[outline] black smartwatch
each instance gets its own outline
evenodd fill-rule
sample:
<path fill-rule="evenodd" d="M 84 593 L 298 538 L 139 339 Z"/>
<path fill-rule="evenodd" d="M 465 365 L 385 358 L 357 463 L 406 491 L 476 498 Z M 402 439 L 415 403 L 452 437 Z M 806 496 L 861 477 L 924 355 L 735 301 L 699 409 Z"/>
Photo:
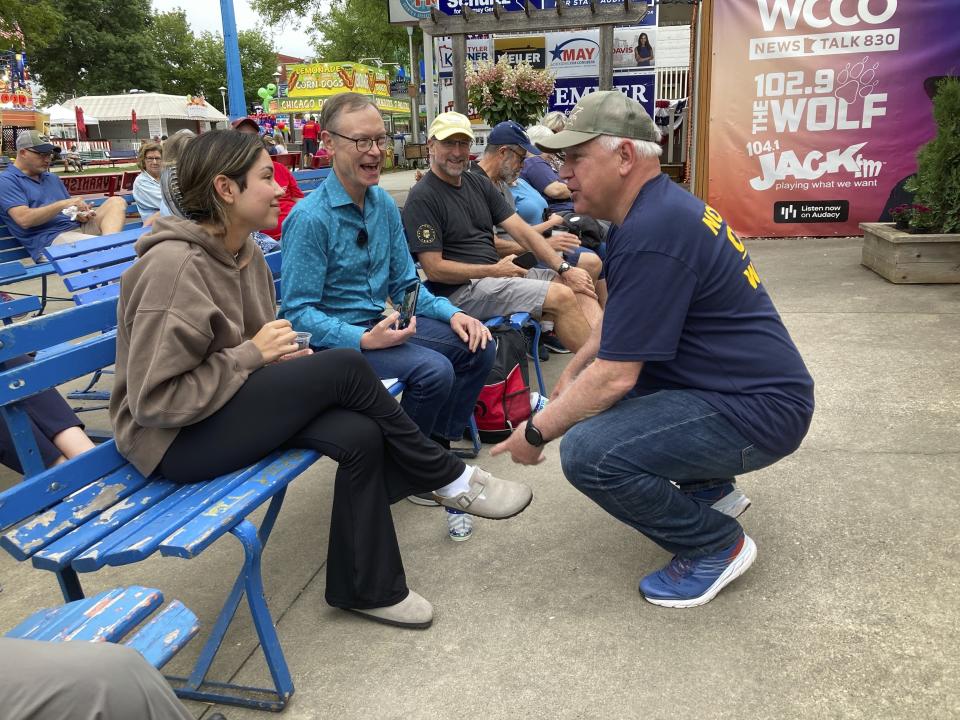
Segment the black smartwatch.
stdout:
<path fill-rule="evenodd" d="M 540 430 L 533 425 L 532 419 L 527 422 L 525 430 L 525 439 L 528 444 L 535 447 L 541 447 L 546 443 Z"/>
<path fill-rule="evenodd" d="M 563 260 L 558 267 L 557 271 L 558 275 L 561 275 L 573 267 L 567 262 Z"/>

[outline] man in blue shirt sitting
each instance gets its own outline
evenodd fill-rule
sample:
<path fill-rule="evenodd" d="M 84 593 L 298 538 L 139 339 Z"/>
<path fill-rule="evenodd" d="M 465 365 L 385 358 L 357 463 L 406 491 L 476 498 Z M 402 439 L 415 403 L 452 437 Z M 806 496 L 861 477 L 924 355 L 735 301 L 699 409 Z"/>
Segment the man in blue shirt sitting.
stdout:
<path fill-rule="evenodd" d="M 510 452 L 517 463 L 534 464 L 542 458 L 542 445 L 566 433 L 560 447 L 562 470 L 572 484 L 617 519 L 637 530 L 675 556 L 667 566 L 642 578 L 639 590 L 650 603 L 681 608 L 702 605 L 751 566 L 757 549 L 736 519 L 751 503 L 734 483 L 735 476 L 771 465 L 796 450 L 808 430 L 814 407 L 813 382 L 741 240 L 717 211 L 672 182 L 659 168 L 659 130 L 640 104 L 617 91 L 592 92 L 576 104 L 565 130 L 537 143 L 545 151 L 566 151 L 560 174 L 570 187 L 576 211 L 614 222 L 605 261 L 608 298 L 602 323 L 561 374 L 549 405 L 491 453 Z"/>
<path fill-rule="evenodd" d="M 85 238 L 119 232 L 123 227 L 126 211 L 126 201 L 119 197 L 108 198 L 95 210 L 80 198 L 71 198 L 60 178 L 49 172 L 52 161 L 60 149 L 37 131 L 31 130 L 19 133 L 16 143 L 17 156 L 15 161 L 0 177 L 0 219 L 5 222 L 9 231 L 27 250 L 35 262 L 43 261 L 43 249 L 51 245 L 77 241 Z"/>
<path fill-rule="evenodd" d="M 290 320 L 295 329 L 312 333 L 311 345 L 320 348 L 346 347 L 359 349 L 382 378 L 397 377 L 406 384 L 401 404 L 423 433 L 449 448 L 450 440 L 462 438 L 478 396 L 495 360 L 495 347 L 488 329 L 445 299 L 436 297 L 421 285 L 414 319 L 404 330 L 397 326 L 398 312 L 383 316 L 388 296 L 398 308 L 408 287 L 419 282 L 395 202 L 378 184 L 388 138 L 381 115 L 368 97 L 348 92 L 325 101 L 322 114 L 322 141 L 332 156 L 332 173 L 318 189 L 299 202 L 284 222 L 282 237 L 282 317 Z"/>

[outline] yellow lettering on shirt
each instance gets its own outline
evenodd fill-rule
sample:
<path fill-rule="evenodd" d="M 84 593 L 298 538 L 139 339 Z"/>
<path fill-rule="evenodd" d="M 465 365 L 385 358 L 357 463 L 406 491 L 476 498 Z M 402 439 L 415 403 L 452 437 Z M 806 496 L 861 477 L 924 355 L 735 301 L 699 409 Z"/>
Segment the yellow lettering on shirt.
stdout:
<path fill-rule="evenodd" d="M 747 279 L 753 289 L 757 289 L 760 282 L 759 276 L 755 268 L 751 262 L 743 272 L 743 274 Z"/>
<path fill-rule="evenodd" d="M 741 253 L 741 257 L 745 260 L 747 253 L 743 243 L 736 235 L 728 225 L 727 228 L 727 237 L 729 241 L 738 252 Z"/>
<path fill-rule="evenodd" d="M 723 220 L 719 213 L 709 205 L 705 205 L 705 209 L 702 221 L 711 231 L 714 236 L 718 236 Z"/>

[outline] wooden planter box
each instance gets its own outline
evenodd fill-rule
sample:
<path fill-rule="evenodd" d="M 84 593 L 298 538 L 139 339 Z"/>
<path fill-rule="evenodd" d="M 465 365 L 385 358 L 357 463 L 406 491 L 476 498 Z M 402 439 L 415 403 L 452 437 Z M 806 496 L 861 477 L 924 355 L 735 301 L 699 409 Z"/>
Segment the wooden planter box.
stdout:
<path fill-rule="evenodd" d="M 960 234 L 912 234 L 896 229 L 892 223 L 861 223 L 860 227 L 864 233 L 861 263 L 893 283 L 903 284 L 916 283 L 960 283 Z"/>

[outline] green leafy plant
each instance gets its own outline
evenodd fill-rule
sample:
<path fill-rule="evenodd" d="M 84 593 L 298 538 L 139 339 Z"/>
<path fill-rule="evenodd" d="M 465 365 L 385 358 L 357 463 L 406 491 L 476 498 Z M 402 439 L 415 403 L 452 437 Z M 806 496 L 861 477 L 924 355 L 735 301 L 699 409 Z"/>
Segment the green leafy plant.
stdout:
<path fill-rule="evenodd" d="M 467 99 L 487 125 L 493 126 L 508 119 L 524 125 L 530 125 L 543 115 L 547 107 L 547 102 L 554 88 L 554 77 L 548 72 L 535 69 L 527 63 L 511 66 L 504 55 L 498 63 L 480 62 L 475 67 L 468 64 L 466 74 Z"/>
<path fill-rule="evenodd" d="M 937 93 L 933 100 L 933 113 L 938 135 L 918 152 L 918 173 L 906 184 L 906 188 L 915 193 L 915 202 L 930 209 L 929 213 L 912 213 L 908 219 L 908 226 L 920 232 L 960 233 L 960 78 L 949 77 L 939 82 Z"/>

